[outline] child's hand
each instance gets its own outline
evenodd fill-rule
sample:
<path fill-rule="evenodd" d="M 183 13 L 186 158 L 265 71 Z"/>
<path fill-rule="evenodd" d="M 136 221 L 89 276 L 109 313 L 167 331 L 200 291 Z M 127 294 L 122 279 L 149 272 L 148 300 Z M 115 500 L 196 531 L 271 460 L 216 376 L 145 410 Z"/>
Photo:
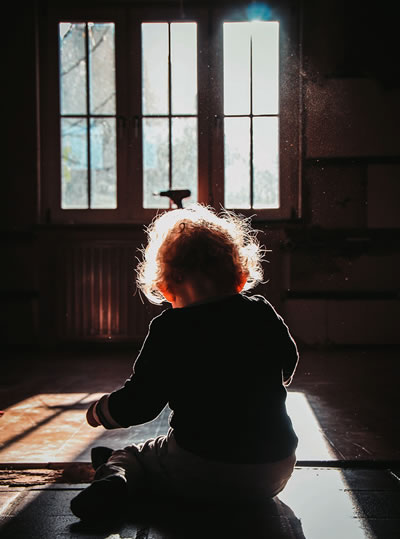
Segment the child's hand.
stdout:
<path fill-rule="evenodd" d="M 86 417 L 88 424 L 93 427 L 97 427 L 101 425 L 96 413 L 95 408 L 97 401 L 93 403 L 92 403 L 88 410 L 87 409 Z"/>

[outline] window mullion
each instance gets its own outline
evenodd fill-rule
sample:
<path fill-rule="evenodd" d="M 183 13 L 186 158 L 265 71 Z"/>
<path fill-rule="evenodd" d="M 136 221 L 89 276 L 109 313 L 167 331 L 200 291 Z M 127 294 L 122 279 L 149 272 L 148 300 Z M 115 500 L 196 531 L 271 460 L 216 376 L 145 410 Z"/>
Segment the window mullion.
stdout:
<path fill-rule="evenodd" d="M 254 152 L 253 145 L 253 51 L 253 39 L 250 33 L 250 64 L 249 68 L 250 86 L 250 145 L 250 208 L 253 208 L 254 196 L 254 169 L 253 156 Z"/>
<path fill-rule="evenodd" d="M 220 13 L 216 14 L 214 18 L 210 12 L 208 20 L 209 67 L 208 68 L 209 72 L 207 92 L 207 97 L 209 105 L 209 122 L 208 127 L 209 131 L 208 150 L 208 158 L 210 163 L 209 188 L 210 204 L 215 207 L 220 207 L 223 203 L 225 182 L 224 173 L 224 122 L 223 99 L 223 20 Z"/>
<path fill-rule="evenodd" d="M 89 40 L 89 26 L 87 22 L 85 24 L 85 39 L 86 61 L 86 109 L 87 151 L 87 187 L 88 205 L 88 209 L 91 209 L 92 205 L 91 194 L 91 147 L 90 124 L 90 63 Z"/>
<path fill-rule="evenodd" d="M 173 169 L 172 162 L 173 157 L 172 146 L 172 90 L 171 71 L 172 67 L 171 64 L 171 24 L 169 21 L 168 26 L 168 139 L 169 149 L 168 147 L 169 155 L 169 170 L 168 177 L 169 189 L 173 188 L 172 187 L 172 173 Z"/>
<path fill-rule="evenodd" d="M 211 150 L 212 127 L 210 124 L 210 118 L 212 118 L 212 98 L 210 90 L 210 74 L 212 61 L 210 57 L 210 28 L 211 26 L 210 15 L 204 16 L 204 14 L 198 20 L 198 41 L 197 45 L 198 67 L 198 108 L 197 112 L 198 130 L 198 201 L 211 205 L 213 196 L 212 183 Z"/>
<path fill-rule="evenodd" d="M 142 179 L 143 175 L 142 158 L 142 143 L 143 121 L 141 99 L 142 78 L 141 69 L 141 54 L 140 19 L 134 9 L 129 11 L 126 39 L 126 43 L 122 42 L 120 55 L 124 57 L 124 62 L 121 67 L 126 83 L 124 87 L 124 99 L 123 104 L 125 113 L 127 117 L 127 126 L 124 139 L 125 165 L 124 183 L 126 196 L 124 198 L 125 211 L 128 219 L 142 219 L 141 212 L 142 208 L 143 192 Z"/>

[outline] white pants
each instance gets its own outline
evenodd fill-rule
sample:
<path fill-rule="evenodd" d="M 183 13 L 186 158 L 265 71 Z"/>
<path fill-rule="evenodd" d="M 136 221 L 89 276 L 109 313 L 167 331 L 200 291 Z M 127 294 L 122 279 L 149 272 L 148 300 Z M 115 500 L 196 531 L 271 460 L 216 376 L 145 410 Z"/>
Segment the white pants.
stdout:
<path fill-rule="evenodd" d="M 167 434 L 137 445 L 128 446 L 124 449 L 115 451 L 106 463 L 97 469 L 95 479 L 115 474 L 125 475 L 131 495 L 146 495 L 157 496 L 174 495 L 188 499 L 210 501 L 245 502 L 273 497 L 283 490 L 292 474 L 296 461 L 295 454 L 282 460 L 270 463 L 248 464 L 227 463 L 207 460 L 182 449 L 176 443 L 172 429 Z"/>

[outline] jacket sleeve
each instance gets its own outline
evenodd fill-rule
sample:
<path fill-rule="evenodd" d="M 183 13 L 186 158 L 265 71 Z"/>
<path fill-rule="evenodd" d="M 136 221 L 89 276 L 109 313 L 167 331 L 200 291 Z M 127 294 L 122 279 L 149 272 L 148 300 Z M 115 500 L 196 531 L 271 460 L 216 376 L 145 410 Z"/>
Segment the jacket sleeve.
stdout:
<path fill-rule="evenodd" d="M 291 384 L 295 372 L 299 361 L 299 354 L 296 343 L 291 335 L 288 327 L 281 316 L 277 314 L 278 320 L 277 334 L 279 346 L 279 356 L 281 360 L 282 370 L 282 377 L 283 383 L 286 387 Z"/>
<path fill-rule="evenodd" d="M 290 333 L 289 329 L 282 318 L 278 315 L 280 322 L 281 344 L 282 378 L 285 386 L 289 386 L 292 380 L 297 367 L 299 359 L 299 355 L 297 346 L 293 338 Z"/>
<path fill-rule="evenodd" d="M 96 403 L 95 412 L 102 425 L 108 429 L 127 427 L 142 424 L 155 419 L 165 407 L 168 401 L 167 391 L 168 385 L 168 371 L 166 363 L 166 350 L 168 344 L 163 336 L 167 333 L 163 330 L 164 323 L 163 316 L 158 316 L 150 324 L 148 333 L 142 347 L 134 364 L 132 375 L 127 379 L 122 387 L 103 397 Z"/>
<path fill-rule="evenodd" d="M 271 318 L 269 323 L 271 324 L 271 335 L 273 335 L 274 341 L 274 354 L 281 366 L 283 383 L 286 386 L 290 385 L 294 375 L 299 359 L 299 355 L 297 346 L 290 332 L 288 327 L 281 316 L 279 315 L 271 304 L 267 302 L 269 305 Z"/>

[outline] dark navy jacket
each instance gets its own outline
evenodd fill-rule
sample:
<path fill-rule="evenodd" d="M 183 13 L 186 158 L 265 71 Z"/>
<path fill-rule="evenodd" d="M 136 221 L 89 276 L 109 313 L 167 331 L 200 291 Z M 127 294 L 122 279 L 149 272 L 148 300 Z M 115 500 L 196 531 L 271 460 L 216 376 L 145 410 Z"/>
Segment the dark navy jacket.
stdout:
<path fill-rule="evenodd" d="M 296 450 L 298 440 L 286 411 L 286 390 L 282 382 L 291 379 L 298 362 L 298 350 L 283 320 L 263 296 L 236 294 L 225 298 L 175 309 L 167 309 L 151 321 L 148 334 L 135 362 L 132 375 L 121 388 L 102 399 L 96 410 L 105 428 L 124 427 L 145 423 L 157 417 L 168 403 L 172 411 L 169 421 L 177 442 L 182 448 L 209 459 L 245 463 L 276 461 L 288 456 Z"/>

